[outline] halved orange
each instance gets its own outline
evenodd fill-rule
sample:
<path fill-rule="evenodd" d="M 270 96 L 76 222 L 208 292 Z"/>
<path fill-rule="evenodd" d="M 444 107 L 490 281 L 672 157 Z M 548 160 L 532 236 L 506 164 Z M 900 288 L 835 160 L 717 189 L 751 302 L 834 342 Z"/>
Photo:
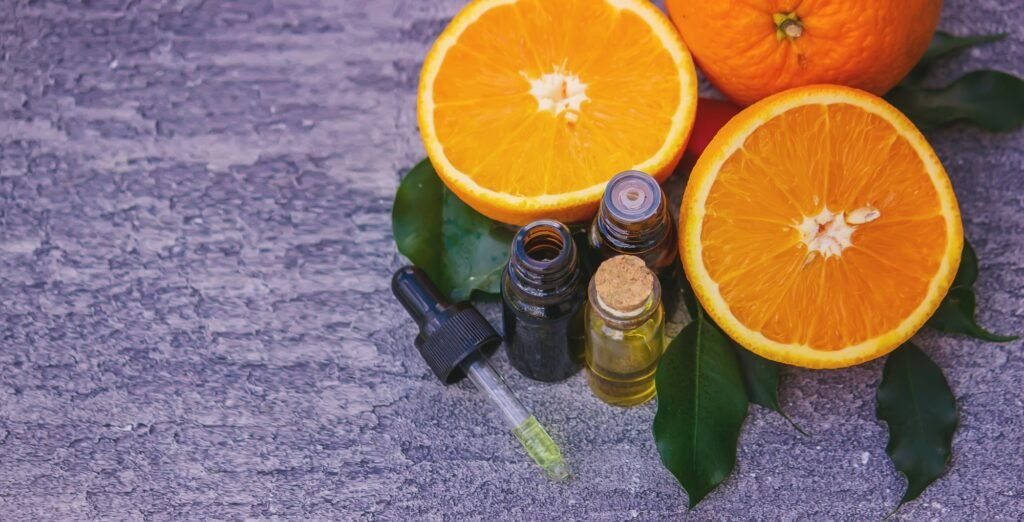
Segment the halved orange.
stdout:
<path fill-rule="evenodd" d="M 592 217 L 608 180 L 620 171 L 637 168 L 663 180 L 669 176 L 679 160 L 691 128 L 696 105 L 697 80 L 691 57 L 669 20 L 647 0 L 476 0 L 463 9 L 440 35 L 424 63 L 418 96 L 418 118 L 428 157 L 447 186 L 474 209 L 496 220 L 520 225 L 542 217 L 575 223 Z"/>
<path fill-rule="evenodd" d="M 930 145 L 907 118 L 881 98 L 849 87 L 819 85 L 790 89 L 746 108 L 719 131 L 693 169 L 681 206 L 680 243 L 685 269 L 699 300 L 713 319 L 736 341 L 757 354 L 775 361 L 812 368 L 835 368 L 853 365 L 887 354 L 912 336 L 934 312 L 949 288 L 958 267 L 963 241 L 959 209 L 948 177 Z"/>

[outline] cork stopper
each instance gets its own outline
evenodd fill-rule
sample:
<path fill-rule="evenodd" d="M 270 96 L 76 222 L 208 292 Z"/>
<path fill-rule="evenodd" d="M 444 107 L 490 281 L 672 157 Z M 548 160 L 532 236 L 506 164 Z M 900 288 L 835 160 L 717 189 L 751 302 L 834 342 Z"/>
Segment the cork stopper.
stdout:
<path fill-rule="evenodd" d="M 643 306 L 650 296 L 653 290 L 653 275 L 641 258 L 633 256 L 621 255 L 608 259 L 602 263 L 595 274 L 595 285 L 598 297 L 605 306 L 619 313 L 627 314 L 636 311 Z"/>

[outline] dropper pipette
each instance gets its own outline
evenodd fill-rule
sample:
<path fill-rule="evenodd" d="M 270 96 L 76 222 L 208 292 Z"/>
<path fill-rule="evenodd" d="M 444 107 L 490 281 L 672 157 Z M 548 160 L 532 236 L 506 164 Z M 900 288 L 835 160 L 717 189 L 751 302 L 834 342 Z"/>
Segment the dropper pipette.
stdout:
<path fill-rule="evenodd" d="M 538 421 L 520 402 L 487 360 L 487 355 L 501 343 L 501 339 L 488 322 L 473 306 L 465 302 L 450 304 L 421 269 L 408 266 L 397 270 L 392 279 L 392 291 L 420 328 L 415 344 L 420 353 L 439 379 L 446 384 L 451 384 L 467 376 L 499 411 L 502 417 L 531 457 L 552 480 L 563 480 L 569 476 L 559 449 Z"/>
<path fill-rule="evenodd" d="M 481 356 L 470 362 L 464 362 L 461 366 L 475 385 L 497 408 L 506 422 L 533 460 L 542 467 L 549 478 L 558 481 L 569 477 L 559 449 L 538 421 L 519 401 L 486 359 Z"/>

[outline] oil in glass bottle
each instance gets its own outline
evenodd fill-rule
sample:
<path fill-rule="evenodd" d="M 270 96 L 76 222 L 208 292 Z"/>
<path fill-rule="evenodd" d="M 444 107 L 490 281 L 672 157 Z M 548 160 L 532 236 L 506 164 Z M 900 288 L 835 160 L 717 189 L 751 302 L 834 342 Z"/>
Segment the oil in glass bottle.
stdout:
<path fill-rule="evenodd" d="M 588 383 L 595 396 L 607 403 L 619 406 L 630 406 L 644 403 L 655 395 L 654 374 L 665 347 L 663 310 L 660 285 L 656 277 L 639 257 L 622 255 L 606 260 L 600 265 L 589 286 L 589 304 L 586 319 L 587 340 L 585 350 L 585 360 L 588 370 Z"/>
<path fill-rule="evenodd" d="M 511 364 L 524 375 L 533 379 L 550 382 L 565 379 L 583 368 L 584 316 L 587 296 L 586 275 L 581 268 L 576 247 L 568 227 L 558 221 L 541 220 L 529 224 L 520 229 L 513 240 L 509 260 L 502 278 L 503 322 L 508 356 Z"/>

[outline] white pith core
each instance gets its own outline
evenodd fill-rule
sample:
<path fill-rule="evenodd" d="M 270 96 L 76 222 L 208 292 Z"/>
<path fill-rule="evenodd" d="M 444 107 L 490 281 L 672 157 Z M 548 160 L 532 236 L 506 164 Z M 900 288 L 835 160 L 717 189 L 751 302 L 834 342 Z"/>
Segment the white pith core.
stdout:
<path fill-rule="evenodd" d="M 530 92 L 538 102 L 538 111 L 550 111 L 556 116 L 565 113 L 565 118 L 572 123 L 578 119 L 581 105 L 590 99 L 586 96 L 587 85 L 580 80 L 578 76 L 565 72 L 561 66 L 556 66 L 555 71 L 551 73 L 547 73 L 536 79 L 527 78 L 531 86 Z"/>
<path fill-rule="evenodd" d="M 804 221 L 795 227 L 801 232 L 801 239 L 808 249 L 807 263 L 811 261 L 816 253 L 826 259 L 833 256 L 841 256 L 842 252 L 853 244 L 851 239 L 854 231 L 860 226 L 875 220 L 881 216 L 880 211 L 869 205 L 849 212 L 834 213 L 826 207 L 818 215 L 811 217 L 804 217 Z"/>

